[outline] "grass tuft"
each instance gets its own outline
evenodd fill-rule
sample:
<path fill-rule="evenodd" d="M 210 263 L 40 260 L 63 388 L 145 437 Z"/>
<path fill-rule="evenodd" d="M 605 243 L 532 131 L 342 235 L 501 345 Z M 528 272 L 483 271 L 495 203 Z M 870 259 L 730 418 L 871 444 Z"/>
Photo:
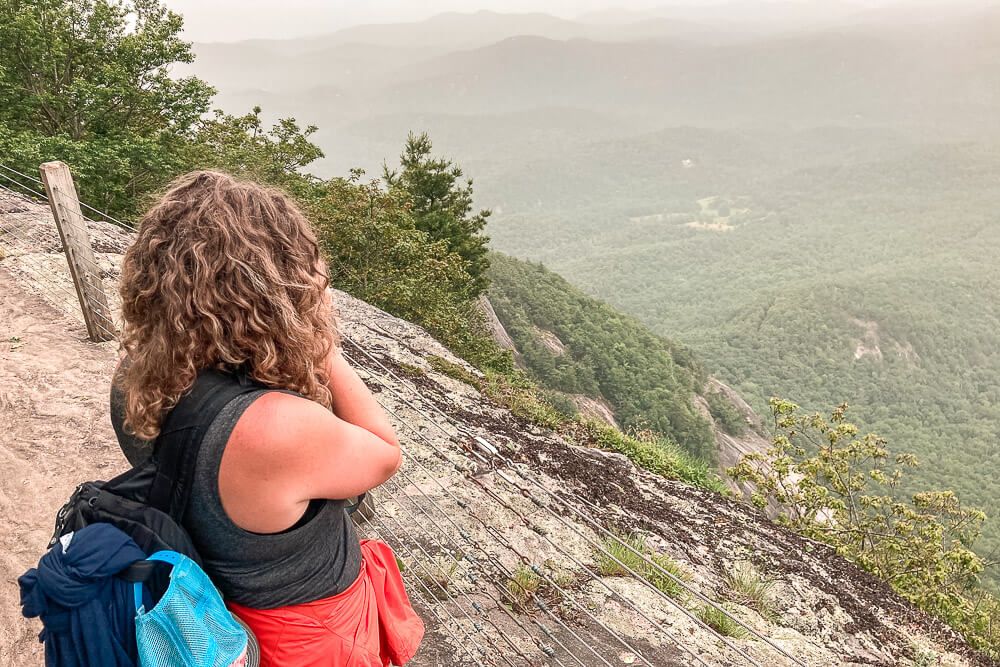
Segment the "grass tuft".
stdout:
<path fill-rule="evenodd" d="M 429 563 L 424 563 L 413 568 L 412 572 L 426 587 L 425 593 L 429 592 L 429 595 L 438 600 L 444 600 L 449 597 L 452 580 L 459 564 L 442 556 Z"/>
<path fill-rule="evenodd" d="M 417 378 L 425 375 L 424 371 L 421 367 L 411 364 L 403 362 L 399 362 L 398 367 L 402 374 L 410 378 Z"/>
<path fill-rule="evenodd" d="M 607 538 L 604 542 L 604 548 L 607 552 L 598 554 L 598 570 L 602 576 L 630 576 L 629 569 L 648 581 L 668 596 L 679 599 L 683 594 L 685 589 L 676 581 L 659 570 L 657 566 L 682 581 L 688 581 L 690 576 L 681 565 L 667 555 L 651 553 L 641 535 L 635 534 L 630 536 L 615 538 Z"/>
<path fill-rule="evenodd" d="M 736 622 L 725 613 L 709 605 L 700 606 L 695 612 L 700 620 L 723 636 L 727 636 L 736 639 L 745 639 L 749 634 L 747 630 Z"/>
<path fill-rule="evenodd" d="M 766 579 L 750 562 L 740 561 L 726 573 L 724 580 L 733 601 L 755 610 L 766 618 L 772 619 L 775 615 L 771 597 L 774 581 Z"/>
<path fill-rule="evenodd" d="M 543 427 L 555 430 L 561 427 L 567 420 L 559 411 L 543 399 L 539 390 L 526 376 L 502 374 L 491 372 L 487 372 L 480 388 L 485 395 L 510 410 L 516 416 Z"/>
<path fill-rule="evenodd" d="M 530 568 L 524 565 L 520 565 L 515 571 L 507 583 L 507 587 L 511 597 L 513 606 L 518 610 L 523 611 L 530 607 L 534 595 L 539 591 L 542 581 L 541 577 Z"/>
<path fill-rule="evenodd" d="M 481 390 L 481 379 L 461 365 L 435 355 L 429 355 L 426 359 L 432 369 L 451 378 L 470 385 Z"/>
<path fill-rule="evenodd" d="M 589 420 L 582 423 L 585 434 L 596 446 L 623 454 L 638 466 L 666 478 L 680 480 L 701 488 L 722 493 L 725 492 L 725 486 L 721 479 L 715 474 L 709 464 L 691 455 L 671 440 L 648 431 L 631 434 L 626 434 L 608 425 L 595 421 Z"/>

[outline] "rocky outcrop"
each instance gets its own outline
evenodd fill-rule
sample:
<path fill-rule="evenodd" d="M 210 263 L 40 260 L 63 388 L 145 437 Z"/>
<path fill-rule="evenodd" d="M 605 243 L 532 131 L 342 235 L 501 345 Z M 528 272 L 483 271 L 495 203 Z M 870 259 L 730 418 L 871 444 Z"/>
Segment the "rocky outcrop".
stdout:
<path fill-rule="evenodd" d="M 507 331 L 497 315 L 488 297 L 482 294 L 477 303 L 477 307 L 482 314 L 492 336 L 495 341 L 501 348 L 509 350 L 513 353 L 516 359 L 520 356 L 518 352 L 514 341 Z"/>
<path fill-rule="evenodd" d="M 701 414 L 711 425 L 716 446 L 716 459 L 719 473 L 733 491 L 744 497 L 748 497 L 752 491 L 752 485 L 731 480 L 725 473 L 727 469 L 736 465 L 745 455 L 753 453 L 764 453 L 769 449 L 770 443 L 760 417 L 736 391 L 715 378 L 709 378 L 701 394 L 695 397 L 695 404 Z M 742 433 L 735 435 L 729 433 L 714 420 L 705 397 L 712 393 L 720 394 L 739 414 L 746 426 Z"/>
<path fill-rule="evenodd" d="M 987 665 L 953 633 L 897 596 L 882 582 L 850 565 L 829 548 L 788 532 L 745 503 L 649 474 L 621 455 L 579 446 L 513 415 L 461 379 L 477 373 L 421 329 L 339 292 L 336 296 L 345 352 L 390 414 L 405 449 L 405 463 L 398 476 L 374 492 L 374 517 L 360 527 L 364 534 L 391 542 L 400 558 L 410 594 L 428 626 L 428 636 L 414 664 L 419 665 L 759 665 L 809 665 Z M 8 256 L 0 262 L 0 323 L 19 302 L 31 301 L 39 315 L 0 332 L 2 340 L 67 325 L 64 319 L 44 315 L 50 287 L 69 285 L 55 260 L 47 284 L 38 284 Z M 105 384 L 75 368 L 66 370 L 60 394 L 87 400 L 74 404 L 87 423 L 106 423 Z M 633 559 L 611 536 L 635 533 L 638 545 L 678 572 L 683 587 L 656 571 L 628 577 L 609 557 Z M 48 484 L 61 493 L 41 493 L 43 515 L 55 512 L 54 500 L 79 480 L 72 461 L 86 461 L 93 453 L 72 441 L 61 443 L 60 462 Z M 61 417 L 38 409 L 47 394 L 29 360 L 5 355 L 3 372 L 36 397 L 32 423 Z M 733 590 L 732 574 L 739 563 L 750 563 L 772 583 L 765 610 L 755 607 Z M 708 599 L 756 632 L 741 638 L 724 638 L 696 619 Z M 47 352 L 73 356 L 81 343 L 79 328 L 45 337 Z M 0 498 L 33 502 L 32 490 L 6 475 L 0 482 Z M 112 345 L 89 347 L 94 369 L 111 369 L 116 354 Z M 22 456 L 53 456 L 53 447 L 18 448 Z M 38 555 L 34 547 L 11 556 L 25 567 Z M 58 248 L 39 247 L 37 254 L 58 256 Z M 32 224 L 51 225 L 43 209 Z M 37 655 L 11 664 L 39 664 Z M 114 266 L 117 253 L 108 251 L 106 259 Z M 0 445 L 15 448 L 1 432 Z M 0 505 L 7 514 L 18 502 Z"/>
<path fill-rule="evenodd" d="M 567 351 L 566 345 L 562 341 L 554 332 L 546 330 L 533 325 L 532 330 L 535 339 L 545 347 L 553 356 L 558 357 L 565 355 Z"/>
<path fill-rule="evenodd" d="M 620 428 L 615 415 L 613 407 L 604 399 L 598 399 L 582 394 L 568 395 L 582 417 L 597 420 L 615 428 Z"/>

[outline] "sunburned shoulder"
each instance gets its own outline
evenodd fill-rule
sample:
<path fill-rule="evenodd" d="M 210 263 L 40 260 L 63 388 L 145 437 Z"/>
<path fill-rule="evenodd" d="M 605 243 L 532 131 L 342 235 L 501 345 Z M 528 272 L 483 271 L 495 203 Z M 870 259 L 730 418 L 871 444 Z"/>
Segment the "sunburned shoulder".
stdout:
<path fill-rule="evenodd" d="M 336 426 L 339 421 L 330 410 L 315 402 L 300 396 L 275 391 L 265 393 L 250 404 L 237 423 L 231 436 L 230 445 L 236 445 L 242 449 L 255 449 L 270 455 L 280 455 L 289 448 L 300 449 L 303 444 L 314 440 L 319 433 L 327 432 Z"/>

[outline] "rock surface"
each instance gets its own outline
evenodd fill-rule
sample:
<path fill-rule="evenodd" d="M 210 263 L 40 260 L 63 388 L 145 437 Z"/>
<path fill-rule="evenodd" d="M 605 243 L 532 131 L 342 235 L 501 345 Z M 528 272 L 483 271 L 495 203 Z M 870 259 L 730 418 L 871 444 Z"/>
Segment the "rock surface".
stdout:
<path fill-rule="evenodd" d="M 582 394 L 567 395 L 576 407 L 582 417 L 589 419 L 595 419 L 615 428 L 620 428 L 612 406 L 604 399 L 598 399 Z"/>
<path fill-rule="evenodd" d="M 762 424 L 761 419 L 736 391 L 715 378 L 709 378 L 700 395 L 695 397 L 695 404 L 699 411 L 709 422 L 713 431 L 716 448 L 717 464 L 720 474 L 724 476 L 727 469 L 738 464 L 743 456 L 754 453 L 765 453 L 771 445 Z M 719 393 L 734 407 L 746 424 L 744 432 L 738 435 L 729 434 L 713 420 L 705 397 L 710 393 Z M 744 497 L 748 498 L 753 489 L 748 483 L 738 483 L 726 477 L 729 488 Z"/>
<path fill-rule="evenodd" d="M 557 435 L 519 420 L 464 382 L 433 369 L 429 356 L 443 357 L 468 373 L 476 373 L 421 329 L 343 294 L 337 294 L 345 352 L 388 410 L 404 444 L 406 461 L 399 475 L 374 493 L 375 514 L 361 530 L 392 543 L 401 559 L 410 594 L 428 625 L 428 636 L 414 665 L 792 665 L 774 646 L 806 665 L 988 665 L 951 632 L 899 598 L 883 583 L 850 565 L 827 547 L 789 533 L 746 504 L 648 474 L 620 455 L 573 445 Z M 115 445 L 107 413 L 107 387 L 117 355 L 113 344 L 91 345 L 62 292 L 71 288 L 45 207 L 0 215 L 0 341 L 0 485 L 2 594 L 0 598 L 0 665 L 41 665 L 36 625 L 18 617 L 15 577 L 37 560 L 48 537 L 54 512 L 80 480 L 111 476 L 126 466 Z M 611 533 L 639 533 L 646 548 L 676 564 L 690 590 L 666 593 L 634 576 L 609 576 L 608 557 L 600 554 Z M 766 614 L 744 606 L 725 582 L 736 566 L 749 561 L 773 583 Z M 700 596 L 718 603 L 761 636 L 724 640 L 688 615 L 705 602 Z M 110 288 L 126 235 L 98 225 L 96 235 L 110 244 L 101 251 Z M 51 239 L 46 243 L 18 242 L 1 232 L 13 217 L 24 238 Z"/>

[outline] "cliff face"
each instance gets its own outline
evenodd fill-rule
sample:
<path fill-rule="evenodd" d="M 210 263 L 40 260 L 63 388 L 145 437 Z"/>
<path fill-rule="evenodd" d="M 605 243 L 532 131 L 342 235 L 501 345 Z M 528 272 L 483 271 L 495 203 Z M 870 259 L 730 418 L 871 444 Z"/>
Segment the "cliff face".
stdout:
<path fill-rule="evenodd" d="M 736 482 L 725 476 L 725 470 L 734 466 L 747 454 L 767 452 L 770 444 L 761 419 L 736 391 L 715 378 L 710 378 L 700 395 L 695 397 L 695 403 L 702 415 L 711 423 L 716 446 L 716 459 L 720 474 L 727 478 L 727 483 L 732 490 L 740 495 L 748 497 L 752 490 L 749 484 Z M 711 393 L 718 393 L 736 412 L 745 425 L 742 433 L 736 435 L 729 433 L 713 420 L 707 401 L 704 397 Z"/>
<path fill-rule="evenodd" d="M 519 356 L 515 343 L 499 319 L 493 306 L 488 298 L 484 295 L 479 298 L 477 305 L 484 318 L 487 325 L 494 340 L 504 349 L 510 350 L 514 355 L 517 360 Z"/>
<path fill-rule="evenodd" d="M 828 548 L 785 531 L 746 504 L 663 479 L 639 469 L 621 455 L 574 446 L 556 435 L 520 420 L 456 377 L 476 372 L 419 328 L 338 292 L 344 351 L 388 410 L 403 443 L 406 461 L 398 476 L 374 492 L 374 515 L 360 530 L 391 543 L 400 558 L 411 597 L 427 624 L 429 634 L 414 665 L 787 665 L 903 665 L 985 665 L 954 634 L 893 594 L 886 585 L 850 565 Z M 0 664 L 40 665 L 33 627 L 17 617 L 12 579 L 38 559 L 57 507 L 80 480 L 112 475 L 125 467 L 108 424 L 106 393 L 116 355 L 115 346 L 84 343 L 81 324 L 65 315 L 73 306 L 49 295 L 70 285 L 56 243 L 7 248 L 0 265 L 0 341 L 23 341 L 0 346 L 0 454 L 16 464 L 0 481 L 0 520 L 18 530 L 0 532 L 4 586 L 0 606 Z M 757 634 L 725 639 L 691 614 L 710 602 L 718 604 Z M 772 584 L 761 610 L 734 589 L 733 573 L 749 563 Z M 680 579 L 680 584 L 619 546 L 611 535 L 638 533 L 635 544 Z M 18 213 L 17 225 L 34 230 L 29 238 L 45 238 L 51 222 L 44 207 Z M 122 245 L 109 243 L 100 254 L 112 287 Z M 29 255 L 48 267 L 44 283 L 22 268 Z M 441 373 L 430 357 L 443 358 L 464 372 Z M 653 586 L 621 568 L 622 563 L 653 582 Z M 0 211 L 0 227 L 13 219 Z"/>

